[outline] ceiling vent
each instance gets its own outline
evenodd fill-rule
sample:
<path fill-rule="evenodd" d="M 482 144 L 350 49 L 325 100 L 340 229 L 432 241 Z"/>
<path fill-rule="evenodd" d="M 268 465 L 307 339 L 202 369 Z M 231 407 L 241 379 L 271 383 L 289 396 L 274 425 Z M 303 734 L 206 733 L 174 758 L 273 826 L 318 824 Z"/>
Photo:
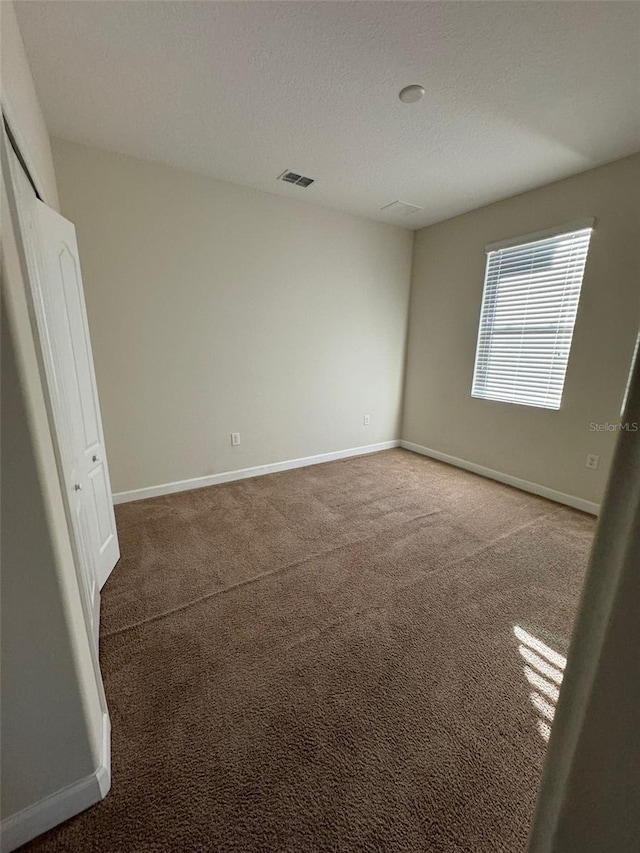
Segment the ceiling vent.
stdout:
<path fill-rule="evenodd" d="M 398 200 L 397 200 L 383 207 L 380 209 L 384 211 L 406 217 L 414 214 L 424 209 L 422 207 Z"/>
<path fill-rule="evenodd" d="M 278 179 L 298 186 L 306 188 L 307 187 L 314 183 L 315 179 L 309 178 L 288 170 L 285 170 L 282 174 L 278 176 Z"/>

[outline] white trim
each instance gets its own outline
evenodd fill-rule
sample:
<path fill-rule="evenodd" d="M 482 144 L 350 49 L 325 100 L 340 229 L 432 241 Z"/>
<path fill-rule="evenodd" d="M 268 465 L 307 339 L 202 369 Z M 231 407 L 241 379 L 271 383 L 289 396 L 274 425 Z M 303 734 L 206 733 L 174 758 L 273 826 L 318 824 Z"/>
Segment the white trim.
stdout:
<path fill-rule="evenodd" d="M 101 796 L 101 800 L 105 798 L 109 791 L 111 786 L 111 726 L 109 712 L 103 712 L 102 760 L 95 773 Z"/>
<path fill-rule="evenodd" d="M 399 447 L 401 444 L 400 440 L 392 440 L 374 444 L 263 465 L 158 485 L 113 494 L 113 502 L 117 504 L 170 494 L 268 474 L 337 460 Z"/>
<path fill-rule="evenodd" d="M 103 713 L 103 739 L 101 764 L 93 773 L 48 796 L 36 803 L 3 820 L 0 826 L 0 834 L 2 842 L 2 853 L 9 853 L 27 842 L 103 799 L 109 791 L 111 778 L 110 763 L 110 722 L 108 713 Z"/>
<path fill-rule="evenodd" d="M 573 221 L 551 228 L 490 243 L 485 245 L 485 252 L 488 253 L 515 246 L 528 244 L 540 241 L 563 234 L 586 229 L 590 229 L 595 230 L 596 219 L 592 217 Z"/>
<path fill-rule="evenodd" d="M 481 465 L 440 452 L 402 439 L 400 446 L 419 454 L 424 455 L 463 469 L 537 495 L 582 511 L 597 516 L 600 510 L 600 505 L 575 496 L 563 493 L 542 485 L 487 468 Z"/>

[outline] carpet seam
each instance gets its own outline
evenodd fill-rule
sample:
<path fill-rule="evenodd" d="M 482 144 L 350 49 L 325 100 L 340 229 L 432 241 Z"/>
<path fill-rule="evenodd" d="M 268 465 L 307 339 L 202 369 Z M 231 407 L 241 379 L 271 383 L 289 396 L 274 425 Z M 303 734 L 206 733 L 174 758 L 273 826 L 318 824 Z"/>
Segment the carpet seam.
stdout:
<path fill-rule="evenodd" d="M 476 556 L 512 534 L 517 533 L 533 525 L 538 521 L 552 515 L 559 510 L 554 511 L 527 522 L 507 533 L 497 537 L 485 545 L 460 558 L 431 571 L 396 586 L 393 591 L 403 591 L 426 582 L 436 575 L 460 565 Z M 342 617 L 334 620 L 319 628 L 315 629 L 315 633 L 297 639 L 290 647 L 303 645 L 339 626 L 348 623 L 365 614 L 377 611 L 384 611 L 388 608 L 383 604 L 371 604 L 354 610 Z"/>
<path fill-rule="evenodd" d="M 164 612 L 108 633 L 99 635 L 101 641 L 138 629 L 144 625 L 156 622 L 199 605 L 203 602 L 260 581 L 298 568 L 313 560 L 338 551 L 345 546 L 341 545 L 326 551 L 322 551 L 304 559 L 277 568 L 269 572 L 264 572 L 219 590 L 214 591 Z M 550 516 L 562 511 L 562 507 L 558 507 L 501 535 L 461 558 L 448 563 L 433 571 L 397 588 L 402 589 L 424 581 L 427 577 L 458 565 L 466 560 L 474 557 L 491 547 L 500 541 Z M 373 534 L 349 545 L 360 544 L 374 538 L 377 534 Z M 421 518 L 441 514 L 442 510 L 417 517 Z M 404 524 L 409 524 L 417 519 L 412 519 Z M 371 608 L 363 608 L 362 613 Z"/>
<path fill-rule="evenodd" d="M 336 552 L 346 545 L 338 545 L 332 548 L 317 552 L 305 558 L 253 576 L 226 587 L 212 592 L 156 615 L 139 621 L 114 631 L 101 634 L 100 639 L 105 639 L 130 630 L 134 630 L 142 625 L 156 621 L 187 609 L 211 598 L 223 595 L 234 590 L 259 581 L 300 567 L 309 562 Z M 409 524 L 416 520 L 431 516 L 439 515 L 443 510 L 437 510 L 430 513 L 424 513 L 403 524 Z M 354 545 L 366 542 L 376 537 L 379 533 L 374 533 L 347 544 Z"/>

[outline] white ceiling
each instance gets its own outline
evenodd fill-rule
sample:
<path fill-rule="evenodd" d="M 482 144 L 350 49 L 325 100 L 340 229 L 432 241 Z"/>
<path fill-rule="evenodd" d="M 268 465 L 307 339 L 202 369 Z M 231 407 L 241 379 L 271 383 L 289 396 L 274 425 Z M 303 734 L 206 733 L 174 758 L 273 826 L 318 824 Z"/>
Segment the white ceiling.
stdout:
<path fill-rule="evenodd" d="M 412 228 L 420 227 L 640 150 L 640 2 L 168 2 L 21 1 L 16 3 L 18 18 L 50 132 L 56 136 L 192 170 L 264 190 Z M 308 190 L 275 181 L 286 168 L 317 179 Z M 425 209 L 407 219 L 379 209 L 399 198 Z M 427 95 L 416 105 L 399 102 L 398 90 L 410 83 L 423 84 Z"/>

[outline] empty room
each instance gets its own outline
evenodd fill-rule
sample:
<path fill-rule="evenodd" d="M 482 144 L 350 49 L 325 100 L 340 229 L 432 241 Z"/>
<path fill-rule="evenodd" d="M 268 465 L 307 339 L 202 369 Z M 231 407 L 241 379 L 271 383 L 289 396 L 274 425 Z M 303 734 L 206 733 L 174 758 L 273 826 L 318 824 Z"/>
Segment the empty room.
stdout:
<path fill-rule="evenodd" d="M 640 844 L 640 380 L 640 2 L 410 2 L 267 0 L 3 0 L 0 4 L 2 137 L 2 661 L 0 829 L 3 853 L 191 853 L 638 853 Z"/>

